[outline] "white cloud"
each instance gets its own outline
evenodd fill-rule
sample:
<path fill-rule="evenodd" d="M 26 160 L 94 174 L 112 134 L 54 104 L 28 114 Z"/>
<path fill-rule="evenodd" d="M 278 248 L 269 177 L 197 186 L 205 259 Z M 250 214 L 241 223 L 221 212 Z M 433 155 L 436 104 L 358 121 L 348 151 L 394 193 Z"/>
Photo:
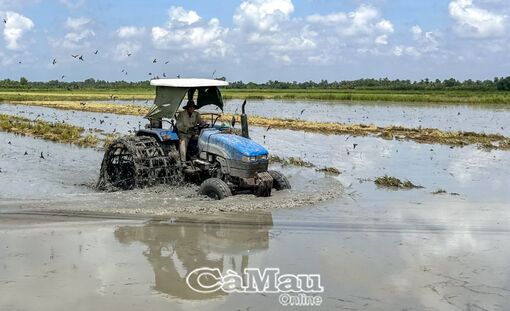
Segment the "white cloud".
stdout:
<path fill-rule="evenodd" d="M 210 57 L 224 57 L 228 52 L 228 45 L 224 40 L 229 30 L 221 26 L 218 19 L 213 18 L 208 22 L 198 22 L 202 19 L 195 11 L 187 11 L 180 7 L 172 7 L 170 11 L 170 20 L 165 27 L 152 27 L 151 32 L 152 42 L 156 48 L 164 50 L 184 50 L 188 53 L 193 53 Z"/>
<path fill-rule="evenodd" d="M 382 35 L 378 36 L 375 40 L 375 43 L 379 45 L 387 45 L 388 43 L 388 36 L 386 35 Z"/>
<path fill-rule="evenodd" d="M 419 57 L 425 54 L 430 54 L 435 53 L 439 51 L 439 35 L 432 32 L 424 32 L 420 26 L 416 25 L 411 27 L 410 32 L 412 34 L 413 44 L 408 46 L 404 45 L 395 46 L 392 52 L 396 56 L 401 56 L 406 55 L 415 57 Z"/>
<path fill-rule="evenodd" d="M 125 39 L 137 37 L 144 35 L 146 29 L 142 27 L 140 28 L 133 26 L 126 26 L 119 28 L 116 32 L 117 36 L 120 38 Z"/>
<path fill-rule="evenodd" d="M 478 7 L 473 3 L 473 0 L 452 0 L 449 5 L 449 14 L 456 21 L 455 30 L 460 36 L 468 37 L 483 38 L 502 36 L 505 32 L 506 25 L 505 25 L 507 17 L 506 15 L 497 14 Z"/>
<path fill-rule="evenodd" d="M 191 11 L 186 11 L 184 8 L 180 7 L 176 7 L 172 6 L 169 11 L 170 23 L 180 23 L 184 24 L 191 25 L 199 21 L 201 18 L 195 11 L 189 10 Z"/>
<path fill-rule="evenodd" d="M 86 47 L 90 46 L 89 39 L 95 37 L 95 33 L 92 29 L 93 23 L 92 19 L 81 17 L 79 18 L 67 18 L 65 25 L 70 31 L 65 35 L 63 39 L 57 40 L 54 44 L 54 46 L 61 46 L 68 49 L 77 49 Z"/>
<path fill-rule="evenodd" d="M 21 50 L 25 47 L 21 42 L 23 37 L 26 33 L 34 28 L 34 24 L 32 20 L 18 13 L 10 11 L 8 11 L 1 15 L 6 21 L 5 26 L 3 32 L 4 39 L 6 43 L 6 48 L 10 50 Z"/>
<path fill-rule="evenodd" d="M 290 15 L 295 10 L 291 0 L 249 0 L 241 3 L 233 17 L 233 20 L 236 25 L 244 31 L 251 32 L 277 32 L 280 28 L 280 23 L 288 20 Z"/>
<path fill-rule="evenodd" d="M 339 12 L 323 15 L 315 14 L 307 17 L 305 20 L 313 24 L 333 26 L 336 32 L 341 35 L 355 37 L 363 36 L 367 37 L 376 34 L 380 35 L 385 34 L 390 34 L 394 32 L 394 26 L 389 20 L 381 19 L 379 11 L 374 7 L 366 5 L 362 5 L 354 11 L 347 13 Z"/>

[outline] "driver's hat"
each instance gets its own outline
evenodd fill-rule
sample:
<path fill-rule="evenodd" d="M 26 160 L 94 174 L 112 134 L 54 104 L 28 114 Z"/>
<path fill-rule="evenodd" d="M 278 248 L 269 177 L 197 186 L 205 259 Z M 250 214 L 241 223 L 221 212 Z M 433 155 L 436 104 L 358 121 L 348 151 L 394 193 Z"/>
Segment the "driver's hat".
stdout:
<path fill-rule="evenodd" d="M 183 109 L 187 109 L 192 107 L 196 109 L 197 107 L 194 101 L 192 100 L 188 100 L 187 104 L 183 107 Z"/>

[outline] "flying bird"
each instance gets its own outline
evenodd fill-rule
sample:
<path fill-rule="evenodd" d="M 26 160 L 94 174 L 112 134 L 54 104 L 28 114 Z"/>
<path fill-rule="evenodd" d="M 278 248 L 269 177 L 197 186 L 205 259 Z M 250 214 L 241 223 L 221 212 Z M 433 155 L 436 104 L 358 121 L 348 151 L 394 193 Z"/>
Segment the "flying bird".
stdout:
<path fill-rule="evenodd" d="M 128 58 L 129 57 L 133 54 L 129 52 L 127 54 Z"/>
<path fill-rule="evenodd" d="M 304 115 L 303 114 L 306 109 L 302 109 L 300 113 L 300 115 Z"/>
<path fill-rule="evenodd" d="M 154 58 L 153 63 L 157 63 L 157 59 L 155 59 Z"/>
<path fill-rule="evenodd" d="M 76 58 L 80 55 L 70 55 L 74 58 Z"/>
<path fill-rule="evenodd" d="M 25 156 L 29 154 L 28 153 L 26 150 L 24 154 Z"/>
<path fill-rule="evenodd" d="M 53 59 L 53 60 L 52 64 L 55 65 L 56 63 L 56 59 Z"/>
<path fill-rule="evenodd" d="M 97 49 L 94 53 L 96 56 L 98 54 L 98 50 Z"/>
<path fill-rule="evenodd" d="M 213 79 L 216 72 L 216 69 L 215 69 L 212 74 Z"/>
<path fill-rule="evenodd" d="M 40 157 L 41 159 L 45 159 L 44 154 L 43 156 L 43 152 L 41 152 Z"/>
<path fill-rule="evenodd" d="M 4 24 L 8 23 L 7 22 L 7 20 L 5 19 L 3 19 Z"/>
<path fill-rule="evenodd" d="M 151 76 L 153 74 L 149 72 L 148 75 Z"/>
<path fill-rule="evenodd" d="M 79 57 L 79 60 L 84 61 L 84 59 L 82 55 Z"/>
<path fill-rule="evenodd" d="M 182 77 L 178 74 L 177 77 L 179 79 Z"/>
<path fill-rule="evenodd" d="M 62 75 L 61 77 L 62 81 L 65 77 L 65 75 Z"/>
<path fill-rule="evenodd" d="M 168 64 L 169 62 L 170 61 L 165 61 L 165 64 Z"/>
<path fill-rule="evenodd" d="M 357 149 L 355 148 L 359 145 L 357 143 L 353 143 L 353 149 Z"/>
<path fill-rule="evenodd" d="M 163 77 L 166 77 L 166 73 L 163 73 Z"/>

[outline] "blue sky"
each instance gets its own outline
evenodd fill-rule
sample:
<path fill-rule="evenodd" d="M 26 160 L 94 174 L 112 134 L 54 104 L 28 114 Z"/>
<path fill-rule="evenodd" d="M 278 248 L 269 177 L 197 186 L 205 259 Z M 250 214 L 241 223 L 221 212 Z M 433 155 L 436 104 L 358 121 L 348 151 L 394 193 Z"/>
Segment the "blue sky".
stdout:
<path fill-rule="evenodd" d="M 230 80 L 254 81 L 258 82 L 270 80 L 299 81 L 324 79 L 335 80 L 384 77 L 417 80 L 425 78 L 491 79 L 496 76 L 510 76 L 510 0 L 435 0 L 421 1 L 399 0 L 248 0 L 236 1 L 226 0 L 210 1 L 200 0 L 162 1 L 125 0 L 121 1 L 77 0 L 0 0 L 0 35 L 0 79 L 26 77 L 30 80 L 81 80 L 92 77 L 97 79 L 138 81 L 152 78 L 156 76 L 211 77 L 213 72 Z M 83 61 L 70 55 L 83 55 Z"/>

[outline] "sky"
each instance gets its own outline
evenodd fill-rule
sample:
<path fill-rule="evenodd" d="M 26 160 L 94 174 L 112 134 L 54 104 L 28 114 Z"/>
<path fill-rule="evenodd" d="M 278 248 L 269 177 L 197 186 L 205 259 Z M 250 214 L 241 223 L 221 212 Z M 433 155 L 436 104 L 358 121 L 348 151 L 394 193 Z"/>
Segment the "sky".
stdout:
<path fill-rule="evenodd" d="M 0 79 L 18 79 L 23 76 L 32 81 L 46 81 L 51 80 L 76 81 L 90 78 L 113 81 L 121 80 L 134 81 L 146 80 L 156 77 L 226 77 L 228 81 L 265 82 L 269 80 L 290 81 L 348 80 L 364 78 L 419 79 L 491 79 L 502 76 L 510 76 L 510 0 L 220 0 L 150 0 L 0 0 Z"/>

